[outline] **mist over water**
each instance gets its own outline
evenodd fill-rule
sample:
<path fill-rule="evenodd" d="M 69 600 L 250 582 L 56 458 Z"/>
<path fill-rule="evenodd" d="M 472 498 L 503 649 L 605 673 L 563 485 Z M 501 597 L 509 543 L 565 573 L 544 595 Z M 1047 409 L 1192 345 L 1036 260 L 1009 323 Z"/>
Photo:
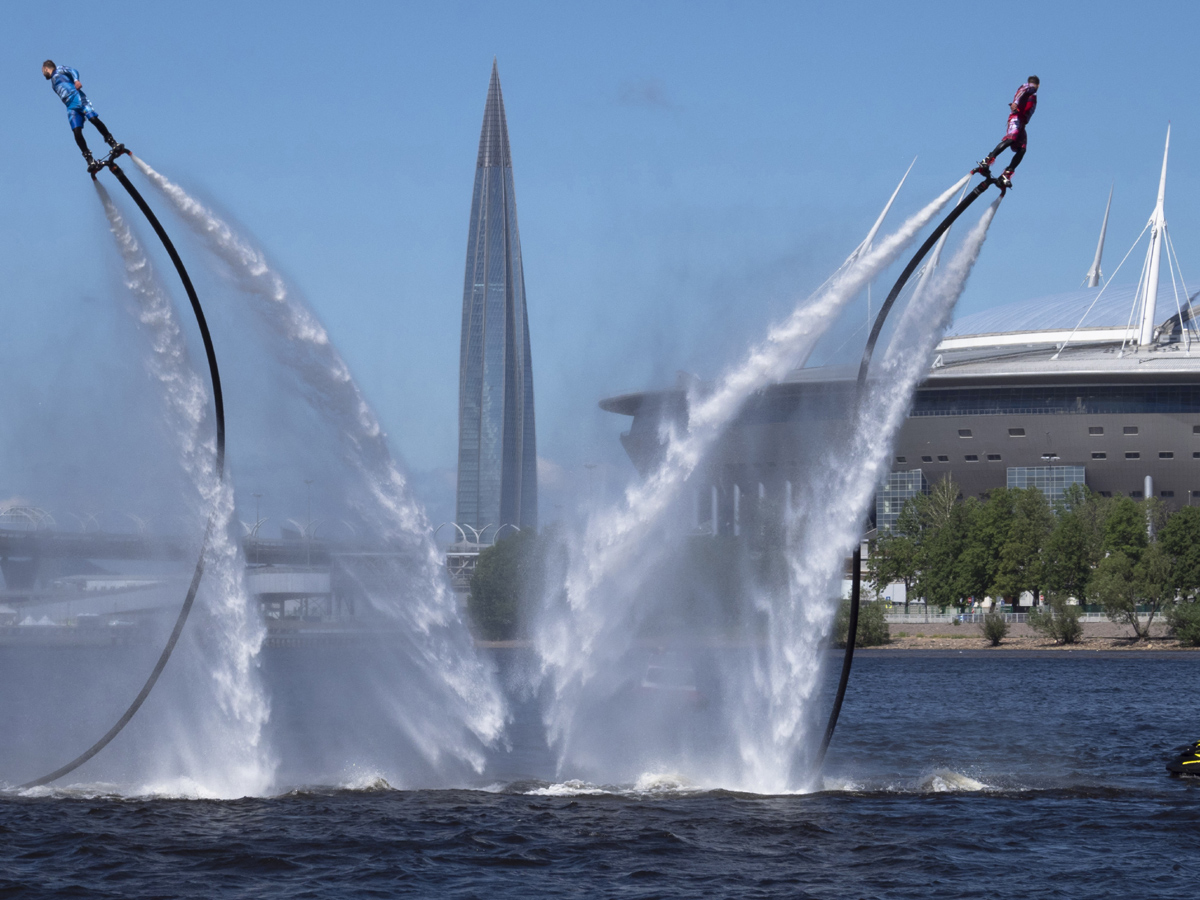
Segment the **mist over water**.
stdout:
<path fill-rule="evenodd" d="M 505 719 L 504 702 L 490 672 L 477 653 L 447 581 L 429 521 L 392 456 L 380 424 L 322 325 L 296 292 L 250 240 L 139 158 L 137 165 L 199 240 L 224 278 L 249 305 L 276 365 L 290 375 L 292 386 L 315 413 L 322 429 L 336 435 L 341 459 L 329 460 L 328 477 L 337 477 L 357 540 L 388 553 L 367 555 L 346 570 L 388 634 L 390 642 L 362 655 L 362 668 L 312 679 L 310 697 L 296 704 L 291 722 L 279 724 L 278 742 L 305 742 L 304 760 L 291 769 L 285 752 L 282 778 L 357 778 L 374 771 L 394 784 L 451 782 L 483 769 L 485 747 L 500 739 Z M 357 731 L 346 733 L 348 707 L 361 717 Z M 320 719 L 333 707 L 338 719 Z"/>
<path fill-rule="evenodd" d="M 732 611 L 719 589 L 680 598 L 688 564 L 681 565 L 693 513 L 690 481 L 750 396 L 802 365 L 848 302 L 889 265 L 967 182 L 964 178 L 868 252 L 855 255 L 708 393 L 689 392 L 687 423 L 664 421 L 662 462 L 641 484 L 628 489 L 623 505 L 594 513 L 584 529 L 565 541 L 566 559 L 548 581 L 546 602 L 533 631 L 546 699 L 546 724 L 557 755 L 559 775 L 609 783 L 630 783 L 655 772 L 673 782 L 777 793 L 809 784 L 804 762 L 819 711 L 814 700 L 846 552 L 853 546 L 895 432 L 982 243 L 994 206 L 944 273 L 923 288 L 894 334 L 892 346 L 906 348 L 892 357 L 886 390 L 875 385 L 859 413 L 818 438 L 792 485 L 796 495 L 786 515 L 788 572 L 768 589 L 756 584 L 748 608 Z M 697 710 L 680 701 L 681 694 L 650 683 L 673 673 L 702 698 Z M 755 582 L 744 558 L 737 577 L 747 584 Z"/>

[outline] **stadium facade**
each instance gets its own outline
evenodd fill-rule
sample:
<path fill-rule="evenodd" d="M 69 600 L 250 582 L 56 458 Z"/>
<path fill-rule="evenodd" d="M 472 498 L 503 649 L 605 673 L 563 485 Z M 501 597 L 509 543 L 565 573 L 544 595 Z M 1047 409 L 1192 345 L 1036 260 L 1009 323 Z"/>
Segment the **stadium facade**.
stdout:
<path fill-rule="evenodd" d="M 895 441 L 890 474 L 876 495 L 876 523 L 890 525 L 907 498 L 949 475 L 965 494 L 980 496 L 997 487 L 1040 486 L 1052 499 L 1077 482 L 1105 495 L 1156 496 L 1171 506 L 1200 503 L 1200 340 L 1186 291 L 1181 289 L 1163 210 L 1166 174 L 1165 154 L 1158 199 L 1147 229 L 1151 242 L 1137 284 L 1099 286 L 1104 230 L 1085 290 L 1005 306 L 959 319 L 939 345 Z M 735 534 L 752 519 L 765 498 L 786 496 L 823 431 L 853 407 L 855 368 L 826 366 L 801 369 L 750 399 L 696 478 L 696 528 Z M 645 474 L 661 454 L 659 424 L 665 418 L 686 422 L 686 392 L 681 384 L 674 389 L 627 394 L 601 401 L 602 409 L 632 417 L 632 426 L 620 439 L 635 466 Z"/>
<path fill-rule="evenodd" d="M 481 131 L 471 208 L 463 296 L 459 397 L 459 440 L 456 505 L 456 523 L 473 531 L 472 543 L 491 543 L 503 527 L 536 528 L 538 505 L 537 460 L 532 365 L 522 261 L 508 132 L 497 66 L 494 61 Z"/>

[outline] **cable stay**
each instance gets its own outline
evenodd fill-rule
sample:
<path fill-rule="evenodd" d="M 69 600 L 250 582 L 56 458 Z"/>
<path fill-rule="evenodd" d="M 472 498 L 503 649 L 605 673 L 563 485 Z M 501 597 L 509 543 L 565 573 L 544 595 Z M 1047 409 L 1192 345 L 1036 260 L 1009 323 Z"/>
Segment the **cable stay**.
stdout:
<path fill-rule="evenodd" d="M 909 280 L 925 257 L 966 209 L 993 184 L 1000 186 L 989 171 L 983 170 L 984 178 L 939 224 L 915 253 L 896 281 L 880 309 L 866 343 L 857 376 L 855 408 L 857 412 L 865 398 L 867 376 L 875 347 L 889 313 Z M 825 731 L 815 762 L 814 771 L 820 771 L 837 725 L 851 671 L 859 616 L 861 589 L 861 540 L 857 540 L 852 557 L 850 610 L 846 646 L 839 682 Z M 1006 191 L 1001 186 L 1001 197 Z"/>
<path fill-rule="evenodd" d="M 117 151 L 100 162 L 100 168 L 108 167 L 152 226 L 173 263 L 187 294 L 202 338 L 211 380 L 216 428 L 216 451 L 215 466 L 218 482 L 224 481 L 225 429 L 223 397 L 218 366 L 211 336 L 204 313 L 191 280 L 172 242 L 154 212 L 116 163 Z M 88 749 L 71 761 L 46 775 L 21 785 L 20 790 L 48 784 L 72 772 L 101 752 L 125 727 L 147 699 L 166 666 L 180 637 L 194 602 L 203 575 L 208 544 L 215 525 L 217 511 L 215 507 L 209 515 L 195 570 L 186 595 L 169 638 L 154 667 L 140 691 L 116 723 Z"/>

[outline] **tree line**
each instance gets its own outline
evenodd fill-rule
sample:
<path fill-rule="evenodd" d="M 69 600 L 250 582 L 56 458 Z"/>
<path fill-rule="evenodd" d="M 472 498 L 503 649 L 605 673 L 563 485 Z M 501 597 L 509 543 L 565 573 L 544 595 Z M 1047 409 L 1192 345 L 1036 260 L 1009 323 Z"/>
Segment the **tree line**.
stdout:
<path fill-rule="evenodd" d="M 1039 488 L 996 488 L 983 499 L 961 497 L 959 486 L 948 477 L 905 503 L 893 528 L 879 533 L 872 545 L 869 562 L 871 585 L 878 594 L 891 583 L 903 583 L 908 597 L 918 597 L 937 608 L 963 607 L 989 596 L 1014 605 L 1024 591 L 1045 600 L 1044 616 L 1078 616 L 1079 605 L 1098 604 L 1112 621 L 1132 627 L 1137 638 L 1147 637 L 1151 623 L 1161 614 L 1185 643 L 1200 644 L 1200 507 L 1184 507 L 1172 512 L 1157 498 L 1104 497 L 1081 485 L 1072 485 L 1053 506 Z"/>

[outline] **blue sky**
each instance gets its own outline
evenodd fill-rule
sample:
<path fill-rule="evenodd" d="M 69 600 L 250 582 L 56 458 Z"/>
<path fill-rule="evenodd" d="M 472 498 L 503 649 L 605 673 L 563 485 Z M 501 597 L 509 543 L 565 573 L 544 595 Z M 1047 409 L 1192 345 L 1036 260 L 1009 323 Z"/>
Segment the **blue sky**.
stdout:
<path fill-rule="evenodd" d="M 80 69 L 88 95 L 113 132 L 155 167 L 218 205 L 254 234 L 320 314 L 436 511 L 443 509 L 456 451 L 457 366 L 464 255 L 476 149 L 492 58 L 498 57 L 512 145 L 533 347 L 540 452 L 567 482 L 584 482 L 584 462 L 596 462 L 616 482 L 631 473 L 616 438 L 627 422 L 595 408 L 602 396 L 671 383 L 678 368 L 713 377 L 840 262 L 861 237 L 913 156 L 919 157 L 896 213 L 910 211 L 963 174 L 1002 135 L 1008 98 L 1027 74 L 1038 73 L 1043 83 L 1027 156 L 959 308 L 965 312 L 1076 288 L 1090 263 L 1108 186 L 1116 182 L 1107 269 L 1123 254 L 1151 212 L 1166 123 L 1173 122 L 1167 213 L 1185 271 L 1200 286 L 1200 184 L 1188 164 L 1200 149 L 1195 4 L 1049 4 L 971 12 L 967 5 L 930 3 L 327 4 L 114 2 L 76 11 L 30 3 L 8 11 L 0 45 L 0 118 L 5 124 L 0 192 L 0 345 L 11 371 L 53 371 L 85 336 L 72 323 L 83 302 L 108 302 L 112 252 L 60 103 L 37 71 L 47 55 Z"/>

